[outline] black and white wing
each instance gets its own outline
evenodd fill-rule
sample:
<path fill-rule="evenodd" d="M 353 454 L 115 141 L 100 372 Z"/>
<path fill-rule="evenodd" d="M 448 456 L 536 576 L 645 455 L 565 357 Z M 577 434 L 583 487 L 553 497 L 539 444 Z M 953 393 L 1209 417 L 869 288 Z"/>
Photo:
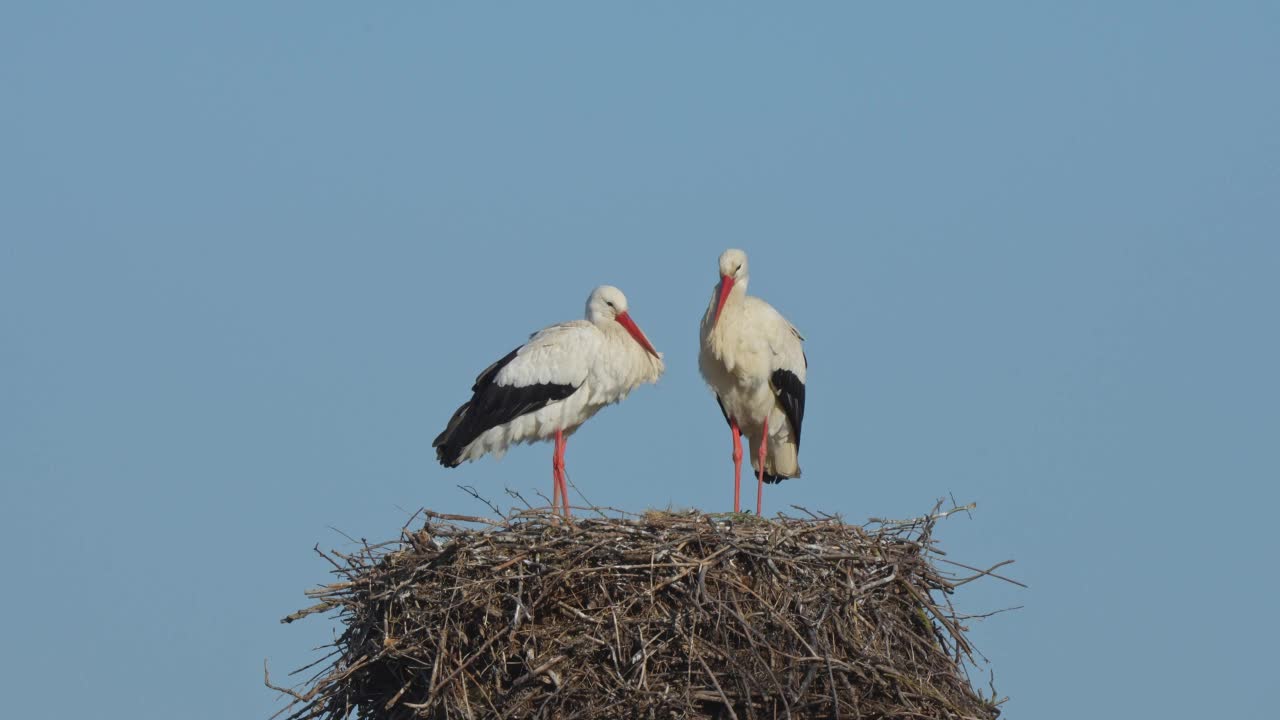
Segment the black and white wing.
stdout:
<path fill-rule="evenodd" d="M 601 345 L 600 331 L 585 321 L 576 321 L 549 327 L 533 335 L 527 343 L 515 349 L 483 371 L 472 386 L 472 398 L 457 409 L 445 429 L 433 442 L 439 462 L 446 467 L 455 467 L 469 458 L 468 447 L 489 430 L 518 421 L 554 403 L 568 398 L 580 388 L 587 378 L 592 360 Z M 512 440 L 524 439 L 537 428 L 519 427 Z"/>

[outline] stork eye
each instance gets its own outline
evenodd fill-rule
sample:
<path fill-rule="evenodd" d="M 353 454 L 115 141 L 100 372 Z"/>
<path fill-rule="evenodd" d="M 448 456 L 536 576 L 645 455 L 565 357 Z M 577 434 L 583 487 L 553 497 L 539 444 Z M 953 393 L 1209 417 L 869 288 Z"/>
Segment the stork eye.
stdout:
<path fill-rule="evenodd" d="M 735 275 L 741 268 L 741 264 L 738 264 L 734 271 Z"/>
<path fill-rule="evenodd" d="M 616 311 L 616 307 L 612 301 L 606 301 L 606 303 L 609 307 L 615 309 Z"/>

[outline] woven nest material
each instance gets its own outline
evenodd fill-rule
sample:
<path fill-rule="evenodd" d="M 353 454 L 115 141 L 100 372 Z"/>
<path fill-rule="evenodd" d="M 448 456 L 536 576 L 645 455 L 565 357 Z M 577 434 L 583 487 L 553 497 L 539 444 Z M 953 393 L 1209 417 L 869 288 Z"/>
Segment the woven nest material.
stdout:
<path fill-rule="evenodd" d="M 280 714 L 292 719 L 525 718 L 957 718 L 990 719 L 999 716 L 995 696 L 975 691 L 967 675 L 973 652 L 948 598 L 956 586 L 990 571 L 959 578 L 939 570 L 930 535 L 937 514 L 914 521 L 855 526 L 834 517 L 759 519 L 751 516 L 674 513 L 577 518 L 569 525 L 542 511 L 530 511 L 496 521 L 428 513 L 425 525 L 392 543 L 327 554 L 341 580 L 307 593 L 320 603 L 285 618 L 286 622 L 334 609 L 345 627 L 325 666 L 300 689 L 276 688 L 291 698 Z"/>

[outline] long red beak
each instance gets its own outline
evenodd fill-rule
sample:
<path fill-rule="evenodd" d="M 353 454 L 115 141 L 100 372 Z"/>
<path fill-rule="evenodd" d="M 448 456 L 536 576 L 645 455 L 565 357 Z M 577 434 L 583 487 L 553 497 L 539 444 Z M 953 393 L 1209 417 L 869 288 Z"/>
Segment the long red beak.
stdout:
<path fill-rule="evenodd" d="M 632 320 L 627 312 L 623 312 L 616 316 L 616 321 L 624 327 L 629 333 L 644 349 L 655 357 L 659 357 L 658 353 L 645 336 L 636 323 Z"/>
<path fill-rule="evenodd" d="M 720 285 L 719 296 L 715 314 L 713 321 L 713 325 L 718 322 L 718 318 L 734 285 L 734 281 L 732 277 L 726 275 L 722 275 Z"/>

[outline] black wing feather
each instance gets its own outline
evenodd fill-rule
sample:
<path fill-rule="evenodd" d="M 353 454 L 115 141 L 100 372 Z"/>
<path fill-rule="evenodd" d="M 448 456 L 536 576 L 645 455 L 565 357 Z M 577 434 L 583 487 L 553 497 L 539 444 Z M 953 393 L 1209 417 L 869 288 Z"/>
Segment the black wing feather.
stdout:
<path fill-rule="evenodd" d="M 797 451 L 799 450 L 805 402 L 805 386 L 796 375 L 786 370 L 780 369 L 774 371 L 771 376 L 771 385 L 778 401 L 781 405 L 784 413 L 790 424 L 794 435 Z"/>
<path fill-rule="evenodd" d="M 433 442 L 439 462 L 446 467 L 457 467 L 460 463 L 460 456 L 464 448 L 486 431 L 565 398 L 577 390 L 577 385 L 542 383 L 524 386 L 508 386 L 495 383 L 497 374 L 518 355 L 520 348 L 517 348 L 484 370 L 477 378 L 472 388 L 473 397 L 456 410 L 445 429 Z"/>
<path fill-rule="evenodd" d="M 732 428 L 734 425 L 733 421 L 730 419 L 725 408 L 722 400 L 718 394 L 715 394 L 716 399 L 718 405 L 727 424 Z"/>

